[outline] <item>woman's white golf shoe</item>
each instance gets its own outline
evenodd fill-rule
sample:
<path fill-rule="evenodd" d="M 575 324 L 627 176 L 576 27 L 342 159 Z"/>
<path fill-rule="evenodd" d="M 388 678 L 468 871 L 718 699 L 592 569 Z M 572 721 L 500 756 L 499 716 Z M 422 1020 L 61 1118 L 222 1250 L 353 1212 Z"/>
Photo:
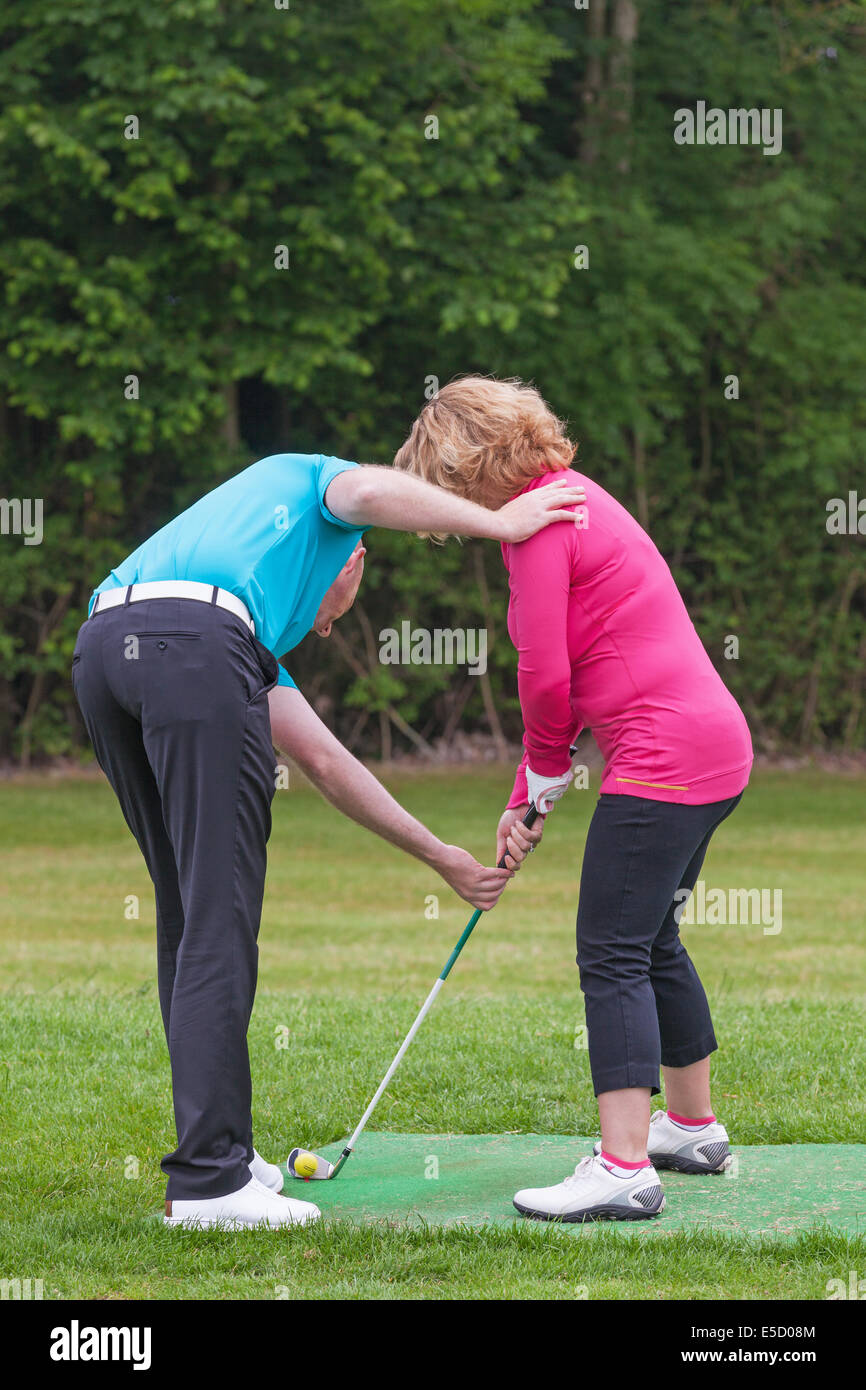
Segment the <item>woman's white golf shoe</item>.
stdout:
<path fill-rule="evenodd" d="M 574 1172 L 561 1183 L 550 1187 L 519 1190 L 512 1201 L 521 1214 L 537 1219 L 567 1222 L 579 1222 L 609 1219 L 616 1220 L 642 1220 L 657 1216 L 665 1207 L 665 1199 L 654 1167 L 649 1166 L 633 1171 L 611 1168 L 599 1156 L 589 1156 L 579 1162 Z"/>
<path fill-rule="evenodd" d="M 271 1190 L 256 1178 L 251 1176 L 249 1183 L 234 1193 L 218 1198 L 189 1200 L 177 1199 L 166 1202 L 166 1212 L 163 1219 L 166 1226 L 199 1229 L 217 1228 L 230 1231 L 256 1228 L 279 1229 L 295 1225 L 306 1225 L 319 1219 L 321 1213 L 314 1204 L 280 1196 Z"/>
<path fill-rule="evenodd" d="M 726 1171 L 732 1164 L 728 1135 L 724 1126 L 716 1120 L 700 1127 L 679 1125 L 663 1110 L 656 1110 L 651 1117 L 648 1140 L 648 1155 L 655 1168 L 677 1171 L 688 1174 L 717 1174 Z M 597 1156 L 601 1149 L 600 1140 L 593 1148 Z"/>

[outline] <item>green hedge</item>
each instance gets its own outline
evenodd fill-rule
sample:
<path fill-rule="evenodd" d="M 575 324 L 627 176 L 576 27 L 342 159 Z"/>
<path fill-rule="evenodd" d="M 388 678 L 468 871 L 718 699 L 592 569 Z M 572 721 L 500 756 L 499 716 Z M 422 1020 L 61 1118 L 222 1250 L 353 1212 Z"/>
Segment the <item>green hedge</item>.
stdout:
<path fill-rule="evenodd" d="M 863 534 L 828 532 L 827 501 L 866 488 L 864 477 L 866 68 L 860 3 L 594 0 L 589 10 L 524 0 L 383 0 L 291 6 L 188 0 L 131 11 L 122 0 L 37 0 L 0 22 L 4 90 L 0 331 L 0 500 L 42 499 L 42 544 L 25 545 L 8 508 L 0 546 L 0 758 L 34 759 L 83 747 L 66 671 L 88 593 L 115 562 L 193 498 L 258 455 L 291 448 L 387 462 L 434 382 L 468 370 L 532 377 L 580 441 L 579 461 L 636 514 L 669 558 L 704 642 L 748 713 L 758 745 L 862 747 L 866 739 L 866 553 Z M 288 664 L 340 733 L 371 754 L 412 745 L 399 720 L 427 739 L 501 723 L 502 737 L 519 734 L 514 663 L 504 628 L 505 586 L 495 547 L 467 546 L 434 553 L 414 538 L 373 533 L 361 611 L 344 620 L 345 643 L 305 642 Z M 489 684 L 452 669 L 382 667 L 370 641 L 405 618 L 428 627 L 494 625 Z M 782 152 L 766 156 L 758 145 L 677 145 L 674 112 L 697 105 L 782 110 Z M 588 247 L 588 268 L 576 269 L 575 247 Z"/>

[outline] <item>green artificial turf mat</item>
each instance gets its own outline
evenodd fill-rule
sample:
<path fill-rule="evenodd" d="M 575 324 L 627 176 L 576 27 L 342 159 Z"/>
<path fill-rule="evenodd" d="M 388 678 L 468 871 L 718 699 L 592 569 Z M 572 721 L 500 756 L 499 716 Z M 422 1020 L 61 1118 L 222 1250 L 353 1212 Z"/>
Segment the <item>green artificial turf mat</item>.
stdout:
<path fill-rule="evenodd" d="M 302 1182 L 286 1175 L 285 1194 L 316 1202 L 324 1215 L 366 1223 L 380 1220 L 477 1227 L 523 1221 L 511 1204 L 518 1188 L 561 1182 L 580 1157 L 591 1152 L 593 1139 L 539 1134 L 461 1135 L 425 1135 L 372 1132 L 362 1136 L 358 1148 L 335 1180 Z M 632 1233 L 661 1234 L 671 1230 L 702 1229 L 735 1235 L 769 1234 L 778 1237 L 824 1228 L 852 1236 L 866 1234 L 866 1144 L 800 1144 L 735 1148 L 732 1175 L 694 1176 L 668 1172 L 660 1174 L 668 1204 L 660 1218 L 643 1222 L 604 1223 Z M 318 1151 L 335 1163 L 344 1146 L 337 1142 Z M 575 1233 L 592 1231 L 592 1225 L 568 1224 Z"/>

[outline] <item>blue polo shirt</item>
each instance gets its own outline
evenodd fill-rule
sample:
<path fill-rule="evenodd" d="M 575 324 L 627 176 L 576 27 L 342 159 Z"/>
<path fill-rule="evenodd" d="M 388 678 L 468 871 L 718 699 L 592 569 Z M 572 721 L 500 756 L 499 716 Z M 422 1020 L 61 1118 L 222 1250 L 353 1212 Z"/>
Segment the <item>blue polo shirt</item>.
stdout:
<path fill-rule="evenodd" d="M 256 637 L 278 658 L 296 646 L 311 629 L 323 597 L 362 536 L 364 530 L 338 519 L 326 508 L 324 497 L 328 485 L 339 473 L 359 466 L 355 463 L 323 455 L 277 454 L 258 461 L 206 495 L 143 543 L 98 586 L 90 600 L 89 612 L 99 592 L 141 582 L 175 579 L 201 581 L 230 591 L 245 603 L 254 622 Z M 278 684 L 294 687 L 295 683 L 281 665 Z"/>

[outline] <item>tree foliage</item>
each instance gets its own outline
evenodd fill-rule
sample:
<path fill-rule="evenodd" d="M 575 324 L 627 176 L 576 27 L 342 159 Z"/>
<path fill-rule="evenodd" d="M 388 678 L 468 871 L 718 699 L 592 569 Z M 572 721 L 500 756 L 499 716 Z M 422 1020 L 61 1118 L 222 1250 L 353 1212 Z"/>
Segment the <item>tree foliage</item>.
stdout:
<path fill-rule="evenodd" d="M 760 744 L 862 746 L 866 737 L 866 564 L 863 534 L 828 534 L 826 502 L 864 486 L 864 367 L 864 6 L 854 3 L 593 0 L 589 11 L 525 0 L 363 0 L 353 3 L 181 0 L 131 11 L 121 0 L 34 0 L 4 16 L 1 204 L 5 233 L 0 251 L 0 498 L 43 498 L 43 543 L 0 535 L 0 753 L 29 759 L 82 744 L 66 669 L 88 593 L 113 564 L 193 498 L 259 455 L 286 449 L 388 461 L 434 383 L 469 370 L 532 378 L 580 441 L 580 462 L 645 523 L 670 561 L 705 644 L 744 705 Z M 307 638 L 289 666 L 341 735 L 376 753 L 478 726 L 511 737 L 520 730 L 502 570 L 494 548 L 474 544 L 434 553 L 413 537 L 374 532 L 361 604 L 331 647 Z M 378 632 L 407 618 L 426 627 L 492 627 L 489 675 L 483 682 L 451 667 L 383 667 L 375 657 Z M 676 145 L 673 112 L 697 105 L 782 109 L 783 151 L 769 157 L 756 145 Z M 729 636 L 739 637 L 739 659 L 723 662 Z M 587 247 L 588 267 L 576 268 L 575 247 Z"/>

